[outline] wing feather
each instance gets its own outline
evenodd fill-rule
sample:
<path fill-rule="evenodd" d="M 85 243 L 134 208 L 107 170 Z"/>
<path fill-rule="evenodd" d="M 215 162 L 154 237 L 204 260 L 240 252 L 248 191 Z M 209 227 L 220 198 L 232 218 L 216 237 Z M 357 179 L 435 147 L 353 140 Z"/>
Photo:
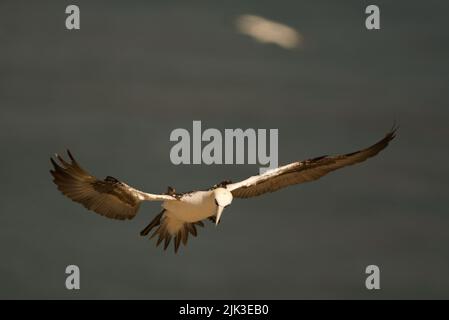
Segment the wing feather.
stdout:
<path fill-rule="evenodd" d="M 226 188 L 231 191 L 234 197 L 241 198 L 245 198 L 257 196 L 266 193 L 275 191 L 288 186 L 305 182 L 316 180 L 329 173 L 340 168 L 362 162 L 376 155 L 382 150 L 387 147 L 390 141 L 394 139 L 397 128 L 393 127 L 391 131 L 382 139 L 373 145 L 365 149 L 343 155 L 331 156 L 323 156 L 316 158 L 296 162 L 268 171 L 261 175 L 251 177 L 245 180 L 235 183 L 226 185 Z"/>
<path fill-rule="evenodd" d="M 71 161 L 70 163 L 65 160 L 61 156 L 56 155 L 59 164 L 51 157 L 51 161 L 55 170 L 49 170 L 53 177 L 53 181 L 64 195 L 76 202 L 80 203 L 86 208 L 109 218 L 120 219 L 132 219 L 137 213 L 142 200 L 158 200 L 167 198 L 169 200 L 174 198 L 163 195 L 154 195 L 143 193 L 112 177 L 108 177 L 103 180 L 100 180 L 91 175 L 78 164 L 69 150 L 66 150 Z"/>

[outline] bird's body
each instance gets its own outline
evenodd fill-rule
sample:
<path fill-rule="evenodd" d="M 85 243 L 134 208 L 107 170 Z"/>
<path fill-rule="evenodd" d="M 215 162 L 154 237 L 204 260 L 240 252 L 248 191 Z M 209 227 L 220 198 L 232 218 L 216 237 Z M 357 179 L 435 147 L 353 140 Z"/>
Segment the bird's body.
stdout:
<path fill-rule="evenodd" d="M 257 196 L 283 188 L 291 185 L 315 180 L 333 171 L 343 167 L 364 161 L 382 151 L 394 137 L 396 129 L 392 129 L 383 139 L 370 147 L 359 151 L 337 156 L 324 156 L 292 163 L 280 167 L 235 183 L 225 181 L 207 190 L 201 190 L 178 194 L 171 187 L 166 194 L 152 194 L 140 191 L 108 175 L 103 181 L 96 178 L 80 167 L 69 151 L 70 163 L 58 155 L 59 165 L 51 158 L 54 168 L 51 173 L 58 188 L 63 194 L 75 201 L 80 203 L 88 209 L 110 218 L 119 219 L 131 219 L 136 215 L 142 201 L 162 201 L 163 209 L 140 234 L 146 236 L 156 227 L 151 237 L 159 235 L 157 244 L 164 242 L 165 250 L 173 237 L 176 252 L 179 247 L 180 243 L 186 244 L 189 233 L 196 237 L 197 233 L 196 226 L 204 226 L 202 221 L 208 219 L 218 224 L 224 208 L 231 204 L 234 198 L 245 198 Z"/>
<path fill-rule="evenodd" d="M 195 222 L 203 220 L 213 216 L 216 214 L 217 205 L 216 204 L 213 190 L 209 190 L 205 191 L 199 191 L 183 194 L 178 201 L 164 201 L 162 206 L 166 211 L 166 215 L 185 222 Z"/>

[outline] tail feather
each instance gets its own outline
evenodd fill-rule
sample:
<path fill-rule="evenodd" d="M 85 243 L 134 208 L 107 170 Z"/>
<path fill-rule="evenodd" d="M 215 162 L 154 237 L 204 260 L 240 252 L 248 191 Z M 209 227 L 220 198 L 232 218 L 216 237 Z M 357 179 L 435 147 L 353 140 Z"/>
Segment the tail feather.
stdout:
<path fill-rule="evenodd" d="M 195 225 L 191 223 L 192 224 L 187 224 L 187 229 L 195 238 L 197 235 L 197 231 Z"/>
<path fill-rule="evenodd" d="M 148 236 L 154 228 L 156 230 L 149 236 L 150 240 L 158 235 L 159 236 L 156 242 L 156 246 L 159 246 L 164 241 L 164 251 L 168 248 L 172 238 L 174 237 L 174 249 L 176 254 L 180 246 L 181 242 L 185 245 L 187 245 L 189 233 L 196 237 L 197 235 L 197 230 L 195 225 L 204 226 L 203 222 L 199 221 L 191 223 L 182 222 L 169 215 L 165 209 L 164 209 L 139 233 L 143 236 Z"/>
<path fill-rule="evenodd" d="M 149 224 L 149 225 L 144 228 L 140 233 L 141 236 L 145 236 L 146 235 L 155 227 L 159 225 L 160 225 L 160 221 L 165 211 L 165 209 L 163 209 Z"/>
<path fill-rule="evenodd" d="M 178 231 L 177 235 L 175 237 L 175 252 L 176 254 L 180 245 L 181 239 L 181 231 Z"/>
<path fill-rule="evenodd" d="M 170 243 L 172 237 L 166 237 L 165 240 L 164 245 L 164 249 L 165 251 Z"/>

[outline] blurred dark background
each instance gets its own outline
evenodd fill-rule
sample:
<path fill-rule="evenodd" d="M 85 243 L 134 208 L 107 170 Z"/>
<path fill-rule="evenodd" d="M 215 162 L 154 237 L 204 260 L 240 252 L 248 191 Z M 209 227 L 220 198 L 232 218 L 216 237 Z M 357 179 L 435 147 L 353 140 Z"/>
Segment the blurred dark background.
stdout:
<path fill-rule="evenodd" d="M 162 299 L 185 298 L 271 298 L 275 299 L 332 298 L 449 298 L 448 129 L 448 2 L 438 1 L 253 1 L 4 1 L 0 1 L 0 193 L 0 298 L 141 298 Z M 163 192 L 169 184 L 180 190 L 206 188 L 226 178 L 236 180 L 257 173 L 259 165 L 172 165 L 169 159 L 171 130 L 181 127 L 191 130 L 192 120 L 201 120 L 204 128 L 279 128 L 279 164 L 320 155 L 354 151 L 381 139 L 395 119 L 401 127 L 397 139 L 379 156 L 363 164 L 338 171 L 318 181 L 249 200 L 236 200 L 224 213 L 218 229 L 210 224 L 175 255 L 172 248 L 166 252 L 138 233 L 160 209 L 158 203 L 145 203 L 134 220 L 126 222 L 109 220 L 88 211 L 62 196 L 51 182 L 49 156 L 70 147 L 82 165 L 99 177 L 111 175 L 147 192 Z M 263 44 L 237 32 L 234 19 L 243 14 L 255 14 L 293 27 L 304 37 L 301 47 L 290 51 L 274 44 Z M 65 7 L 71 3 L 81 7 L 81 30 L 71 32 L 65 28 Z M 381 7 L 381 31 L 365 30 L 365 8 L 370 3 Z M 81 268 L 81 291 L 68 291 L 65 287 L 65 266 L 75 264 Z M 365 266 L 377 264 L 381 271 L 381 291 L 368 291 L 365 287 Z"/>

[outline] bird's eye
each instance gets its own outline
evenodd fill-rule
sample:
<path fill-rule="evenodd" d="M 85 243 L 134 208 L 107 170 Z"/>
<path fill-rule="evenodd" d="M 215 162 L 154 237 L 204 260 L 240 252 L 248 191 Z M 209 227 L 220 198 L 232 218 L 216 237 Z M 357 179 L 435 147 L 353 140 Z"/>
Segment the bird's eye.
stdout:
<path fill-rule="evenodd" d="M 215 198 L 215 203 L 218 207 L 219 205 L 216 199 Z"/>

